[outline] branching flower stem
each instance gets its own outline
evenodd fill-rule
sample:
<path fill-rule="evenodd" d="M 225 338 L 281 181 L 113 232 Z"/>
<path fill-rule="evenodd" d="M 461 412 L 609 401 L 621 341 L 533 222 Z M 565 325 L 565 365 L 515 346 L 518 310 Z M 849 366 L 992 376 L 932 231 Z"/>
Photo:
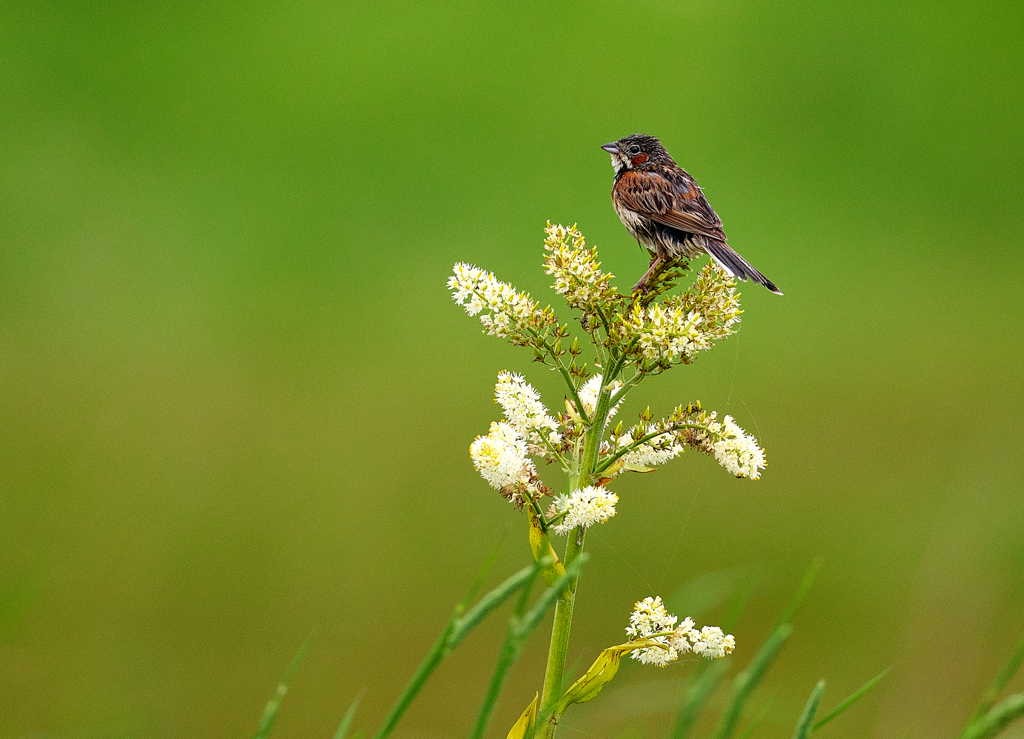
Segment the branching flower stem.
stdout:
<path fill-rule="evenodd" d="M 527 328 L 528 333 L 543 342 L 544 347 L 548 354 L 552 357 L 556 368 L 562 376 L 569 390 L 572 399 L 575 403 L 578 411 L 582 418 L 587 422 L 590 420 L 583 408 L 583 405 L 579 397 L 576 385 L 571 375 L 558 356 L 555 351 L 554 345 L 550 343 L 537 332 Z"/>
<path fill-rule="evenodd" d="M 675 431 L 682 429 L 700 429 L 708 433 L 709 436 L 720 438 L 724 438 L 722 434 L 718 434 L 707 430 L 706 426 L 695 422 L 680 422 L 682 423 L 673 424 L 671 428 L 657 431 L 644 435 L 625 447 L 610 455 L 596 468 L 595 472 L 599 473 L 604 471 L 611 467 L 618 459 L 632 451 L 636 450 L 639 446 L 653 439 L 663 436 L 670 435 Z"/>
<path fill-rule="evenodd" d="M 590 699 L 613 675 L 621 655 L 629 653 L 646 663 L 663 665 L 688 652 L 717 657 L 732 650 L 732 637 L 711 626 L 696 632 L 688 618 L 669 636 L 678 619 L 665 612 L 659 597 L 643 599 L 631 620 L 630 636 L 645 638 L 605 650 L 589 671 L 562 693 L 567 651 L 587 527 L 614 517 L 618 496 L 606 486 L 624 472 L 647 472 L 680 454 L 686 444 L 712 456 L 734 476 L 756 480 L 765 466 L 764 450 L 728 415 L 720 421 L 697 404 L 678 407 L 672 415 L 653 423 L 649 408 L 640 414 L 639 423 L 624 434 L 620 427 L 605 439 L 610 421 L 629 392 L 645 378 L 687 363 L 735 331 L 741 312 L 733 278 L 712 262 L 702 269 L 686 293 L 667 295 L 688 267 L 684 259 L 652 277 L 644 294 L 621 295 L 576 226 L 547 225 L 545 244 L 545 272 L 554 278 L 553 288 L 576 312 L 597 356 L 581 360 L 584 350 L 550 307 L 542 307 L 526 293 L 475 266 L 457 263 L 447 283 L 453 298 L 470 316 L 478 316 L 485 333 L 531 349 L 535 360 L 558 372 L 566 384 L 565 412 L 554 414 L 541 402 L 540 393 L 521 376 L 507 371 L 499 374 L 494 396 L 506 418 L 492 423 L 489 434 L 475 438 L 469 449 L 472 462 L 487 484 L 520 509 L 529 506 L 530 544 L 535 557 L 551 558 L 544 573 L 551 599 L 557 599 L 542 693 L 521 716 L 510 736 L 553 738 L 561 714 L 568 705 Z M 560 464 L 566 475 L 566 494 L 557 496 L 541 479 L 533 457 Z M 547 533 L 568 536 L 561 564 L 556 563 Z M 551 585 L 551 572 L 566 568 L 557 585 Z M 494 681 L 489 698 L 492 706 L 501 680 Z"/>

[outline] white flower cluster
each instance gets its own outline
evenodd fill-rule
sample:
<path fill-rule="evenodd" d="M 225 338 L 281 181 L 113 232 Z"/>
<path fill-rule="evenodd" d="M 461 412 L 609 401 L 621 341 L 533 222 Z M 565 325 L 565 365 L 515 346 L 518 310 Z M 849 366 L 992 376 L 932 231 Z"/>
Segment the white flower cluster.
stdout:
<path fill-rule="evenodd" d="M 483 313 L 480 317 L 486 334 L 504 338 L 518 332 L 527 324 L 547 321 L 545 313 L 528 294 L 518 291 L 510 284 L 499 281 L 492 273 L 464 263 L 454 265 L 454 273 L 449 279 L 447 285 L 453 292 L 453 298 L 471 317 Z"/>
<path fill-rule="evenodd" d="M 603 375 L 595 375 L 580 387 L 578 394 L 581 401 L 588 416 L 593 414 L 597 404 L 598 396 L 602 386 L 603 379 Z M 613 396 L 621 389 L 622 383 L 616 380 L 612 384 L 610 395 Z M 610 409 L 608 416 L 609 420 L 616 415 L 621 401 Z"/>
<path fill-rule="evenodd" d="M 492 422 L 488 435 L 477 437 L 470 446 L 470 454 L 476 469 L 492 488 L 499 490 L 511 500 L 520 505 L 523 501 L 523 493 L 532 493 L 537 492 L 535 464 L 527 457 L 527 443 L 510 423 L 503 422 Z"/>
<path fill-rule="evenodd" d="M 670 432 L 664 432 L 640 444 L 621 458 L 624 465 L 629 467 L 650 468 L 664 463 L 678 456 L 683 453 L 684 448 L 676 439 L 674 434 Z M 659 429 L 653 424 L 646 424 L 642 432 L 638 429 L 631 429 L 616 439 L 616 444 L 621 449 L 631 445 L 635 442 L 634 433 L 639 438 L 654 433 Z"/>
<path fill-rule="evenodd" d="M 522 438 L 533 444 L 542 445 L 545 439 L 556 445 L 561 442 L 561 436 L 558 432 L 559 425 L 541 401 L 538 391 L 525 381 L 521 375 L 504 370 L 498 376 L 498 381 L 495 388 L 495 400 L 503 409 L 506 419 Z"/>
<path fill-rule="evenodd" d="M 603 523 L 616 514 L 615 505 L 618 501 L 617 495 L 606 490 L 592 486 L 588 486 L 582 489 L 574 491 L 571 495 L 560 495 L 552 505 L 556 513 L 564 514 L 564 518 L 552 528 L 556 534 L 565 535 L 581 526 L 587 528 L 596 523 Z"/>
<path fill-rule="evenodd" d="M 633 651 L 630 656 L 645 664 L 652 664 L 663 667 L 690 651 L 710 659 L 721 658 L 735 649 L 735 638 L 731 635 L 724 635 L 719 627 L 704 626 L 700 631 L 695 629 L 693 620 L 687 616 L 677 628 L 678 618 L 667 612 L 660 597 L 655 596 L 637 602 L 630 617 L 630 625 L 625 630 L 631 639 L 651 638 L 666 648 L 651 647 Z"/>
<path fill-rule="evenodd" d="M 569 227 L 549 224 L 546 229 L 545 250 L 545 273 L 555 275 L 554 291 L 564 296 L 569 306 L 591 312 L 597 302 L 606 300 L 615 290 L 608 284 L 612 276 L 602 272 L 594 250 L 586 247 L 584 238 L 575 226 Z"/>
<path fill-rule="evenodd" d="M 737 477 L 746 477 L 752 480 L 759 479 L 761 470 L 766 466 L 764 451 L 760 448 L 756 439 L 747 433 L 735 423 L 732 417 L 727 415 L 722 423 L 712 422 L 708 427 L 712 433 L 725 437 L 713 444 L 715 457 L 722 466 Z"/>

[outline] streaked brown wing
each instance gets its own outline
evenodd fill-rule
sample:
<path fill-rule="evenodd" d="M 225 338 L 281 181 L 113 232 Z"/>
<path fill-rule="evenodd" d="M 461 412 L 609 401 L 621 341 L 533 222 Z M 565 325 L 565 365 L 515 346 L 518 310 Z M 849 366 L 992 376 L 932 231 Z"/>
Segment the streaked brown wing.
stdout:
<path fill-rule="evenodd" d="M 631 170 L 623 173 L 617 185 L 617 193 L 623 205 L 657 222 L 686 232 L 698 234 L 725 241 L 725 237 L 720 220 L 696 185 L 681 178 L 672 184 L 656 173 Z"/>

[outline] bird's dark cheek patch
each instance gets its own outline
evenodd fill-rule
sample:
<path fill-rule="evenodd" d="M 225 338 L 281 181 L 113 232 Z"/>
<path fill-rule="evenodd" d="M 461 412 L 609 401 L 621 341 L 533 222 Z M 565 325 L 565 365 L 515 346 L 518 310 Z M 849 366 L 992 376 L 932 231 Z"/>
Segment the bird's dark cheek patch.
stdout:
<path fill-rule="evenodd" d="M 649 158 L 648 154 L 642 153 L 631 158 L 632 165 L 640 165 L 646 162 Z"/>

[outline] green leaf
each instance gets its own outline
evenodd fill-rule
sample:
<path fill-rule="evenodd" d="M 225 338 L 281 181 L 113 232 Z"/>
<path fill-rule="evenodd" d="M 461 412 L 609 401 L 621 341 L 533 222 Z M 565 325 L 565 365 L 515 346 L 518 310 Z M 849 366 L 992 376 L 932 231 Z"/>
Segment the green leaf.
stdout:
<path fill-rule="evenodd" d="M 797 591 L 775 623 L 775 627 L 790 621 L 801 603 L 813 585 L 824 562 L 820 557 L 813 560 L 805 573 L 801 583 Z"/>
<path fill-rule="evenodd" d="M 777 656 L 779 651 L 792 632 L 792 626 L 787 623 L 782 623 L 776 627 L 762 645 L 746 669 L 735 677 L 731 687 L 729 703 L 713 734 L 713 739 L 729 739 L 736 727 L 746 702 L 763 677 L 766 672 Z"/>
<path fill-rule="evenodd" d="M 1020 667 L 1024 659 L 1024 638 L 1023 636 L 1008 660 L 988 688 L 968 723 L 968 726 L 989 711 L 999 694 Z"/>
<path fill-rule="evenodd" d="M 961 735 L 961 739 L 989 739 L 997 735 L 1012 722 L 1024 715 L 1024 694 L 1015 694 L 1006 698 L 990 710 L 982 717 L 969 724 Z"/>
<path fill-rule="evenodd" d="M 501 542 L 493 549 L 481 568 L 476 580 L 473 583 L 463 598 L 456 607 L 456 611 L 462 611 L 473 599 L 483 586 L 487 576 L 498 558 L 501 547 Z"/>
<path fill-rule="evenodd" d="M 479 602 L 459 617 L 458 612 L 453 616 L 451 635 L 447 638 L 445 655 L 453 650 L 476 625 L 528 582 L 531 582 L 536 573 L 537 565 L 530 565 L 513 574 L 500 584 L 480 598 Z"/>
<path fill-rule="evenodd" d="M 757 715 L 749 724 L 739 736 L 738 739 L 750 739 L 756 729 L 760 726 L 772 705 L 772 698 L 769 698 L 764 704 Z"/>
<path fill-rule="evenodd" d="M 539 575 L 541 566 L 538 564 L 533 571 L 533 577 L 521 590 L 508 622 L 506 633 L 499 651 L 498 660 L 473 729 L 469 735 L 470 739 L 482 739 L 507 675 L 521 654 L 522 648 L 530 632 L 521 633 L 520 625 L 527 606 L 534 579 Z"/>
<path fill-rule="evenodd" d="M 463 598 L 424 658 L 408 683 L 385 717 L 383 722 L 372 739 L 386 739 L 394 730 L 409 706 L 432 674 L 444 659 L 465 637 L 475 626 L 513 594 L 536 576 L 538 564 L 534 564 L 517 572 L 480 598 L 477 604 L 461 615 L 469 598 Z M 475 583 L 471 592 L 476 588 Z"/>
<path fill-rule="evenodd" d="M 752 568 L 741 580 L 734 593 L 727 603 L 725 611 L 720 621 L 719 625 L 725 633 L 731 632 L 737 623 L 747 603 L 754 591 L 760 573 Z"/>
<path fill-rule="evenodd" d="M 828 714 L 814 725 L 811 730 L 813 732 L 825 725 L 838 716 L 854 704 L 887 675 L 892 668 L 890 666 L 871 679 L 837 706 Z"/>
<path fill-rule="evenodd" d="M 776 622 L 771 632 L 746 669 L 734 678 L 731 688 L 729 702 L 713 734 L 713 739 L 729 739 L 734 731 L 742 713 L 744 705 L 776 657 L 779 651 L 792 632 L 792 626 L 788 623 L 813 584 L 823 563 L 822 558 L 816 558 L 811 564 L 805 574 L 799 587 Z"/>
<path fill-rule="evenodd" d="M 578 575 L 581 568 L 590 557 L 586 554 L 580 554 L 565 569 L 563 573 L 538 599 L 530 610 L 523 618 L 520 625 L 521 634 L 527 634 L 536 627 L 544 616 L 548 608 L 550 608 L 568 586 Z"/>
<path fill-rule="evenodd" d="M 795 728 L 792 739 L 807 739 L 812 730 L 811 726 L 819 703 L 825 691 L 826 684 L 824 679 L 820 679 L 812 690 Z"/>
<path fill-rule="evenodd" d="M 302 663 L 310 646 L 310 639 L 307 639 L 300 648 L 290 663 L 276 690 L 274 695 L 266 705 L 261 716 L 253 739 L 265 739 L 270 733 L 274 725 L 279 708 L 288 689 L 288 685 Z"/>
<path fill-rule="evenodd" d="M 353 700 L 343 717 L 339 726 L 334 735 L 333 739 L 346 739 L 350 727 L 353 721 L 358 706 L 366 690 L 359 693 Z"/>
<path fill-rule="evenodd" d="M 686 691 L 683 703 L 678 713 L 669 739 L 685 739 L 706 703 L 721 681 L 729 667 L 729 658 L 712 661 L 702 673 L 693 680 Z"/>

